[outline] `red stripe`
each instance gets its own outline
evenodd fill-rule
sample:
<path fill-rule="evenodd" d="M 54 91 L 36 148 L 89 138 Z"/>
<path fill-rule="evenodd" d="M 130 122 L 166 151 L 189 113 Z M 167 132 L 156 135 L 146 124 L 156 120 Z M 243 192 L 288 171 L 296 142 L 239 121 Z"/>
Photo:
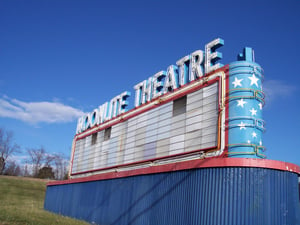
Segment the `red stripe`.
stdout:
<path fill-rule="evenodd" d="M 72 150 L 71 153 L 71 157 L 72 157 L 70 162 L 70 164 L 71 162 L 69 175 L 72 174 L 73 167 L 74 155 L 75 155 L 76 141 L 73 140 Z"/>
<path fill-rule="evenodd" d="M 300 174 L 300 167 L 294 164 L 280 161 L 263 159 L 237 158 L 210 158 L 206 159 L 201 159 L 182 162 L 173 163 L 164 165 L 154 166 L 134 170 L 126 171 L 118 171 L 102 174 L 94 175 L 87 177 L 71 179 L 63 181 L 58 181 L 48 182 L 47 186 L 59 185 L 86 182 L 119 178 L 140 175 L 159 173 L 191 169 L 202 168 L 230 167 L 251 167 L 260 168 L 273 169 L 291 172 L 295 173 Z"/>

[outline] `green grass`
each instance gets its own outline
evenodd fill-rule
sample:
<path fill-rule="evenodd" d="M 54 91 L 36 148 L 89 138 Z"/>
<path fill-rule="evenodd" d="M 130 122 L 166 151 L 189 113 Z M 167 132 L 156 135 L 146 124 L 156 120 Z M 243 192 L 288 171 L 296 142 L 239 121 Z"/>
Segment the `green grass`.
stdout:
<path fill-rule="evenodd" d="M 87 225 L 88 223 L 51 213 L 43 209 L 45 192 L 46 188 L 46 181 L 37 179 L 24 178 L 4 176 L 0 176 L 0 225 L 50 225 L 54 224 L 73 225 Z"/>

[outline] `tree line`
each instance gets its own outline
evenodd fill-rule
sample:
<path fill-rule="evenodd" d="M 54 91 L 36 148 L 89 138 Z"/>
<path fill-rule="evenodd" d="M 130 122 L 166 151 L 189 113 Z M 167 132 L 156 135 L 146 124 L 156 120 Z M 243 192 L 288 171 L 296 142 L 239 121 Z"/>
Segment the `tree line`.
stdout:
<path fill-rule="evenodd" d="M 67 178 L 67 169 L 68 163 L 67 159 L 65 155 L 61 153 L 48 153 L 44 147 L 34 148 L 29 148 L 25 150 L 21 149 L 21 147 L 14 142 L 14 135 L 12 131 L 6 130 L 4 128 L 0 128 L 0 175 L 23 176 L 39 178 L 57 179 L 60 180 Z M 18 155 L 24 157 L 22 160 L 16 160 L 15 155 Z"/>

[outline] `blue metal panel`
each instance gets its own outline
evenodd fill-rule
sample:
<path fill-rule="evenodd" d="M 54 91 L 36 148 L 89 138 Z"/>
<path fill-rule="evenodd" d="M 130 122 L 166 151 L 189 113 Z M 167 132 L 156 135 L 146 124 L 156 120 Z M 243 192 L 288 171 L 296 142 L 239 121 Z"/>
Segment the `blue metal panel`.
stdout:
<path fill-rule="evenodd" d="M 162 224 L 183 225 L 195 224 L 214 225 L 218 224 L 223 225 L 260 225 L 280 225 L 284 224 L 291 225 L 300 224 L 300 214 L 298 184 L 298 175 L 292 172 L 261 168 L 226 167 L 228 168 L 206 168 L 137 176 L 106 180 L 52 186 L 48 186 L 45 199 L 45 209 L 53 212 L 103 225 L 148 225 Z"/>

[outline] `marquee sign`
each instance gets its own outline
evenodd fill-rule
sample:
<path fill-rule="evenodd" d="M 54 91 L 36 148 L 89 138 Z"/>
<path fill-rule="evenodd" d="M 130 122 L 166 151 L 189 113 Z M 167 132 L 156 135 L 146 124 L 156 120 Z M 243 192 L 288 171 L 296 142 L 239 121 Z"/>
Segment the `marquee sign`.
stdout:
<path fill-rule="evenodd" d="M 127 91 L 113 98 L 79 119 L 73 144 L 71 157 L 70 174 L 73 178 L 108 172 L 130 170 L 198 159 L 205 159 L 211 157 L 232 157 L 265 158 L 262 142 L 262 134 L 265 130 L 261 111 L 264 104 L 264 95 L 262 91 L 263 69 L 254 62 L 254 51 L 250 48 L 245 48 L 243 53 L 238 56 L 238 61 L 223 66 L 218 61 L 223 55 L 216 50 L 225 43 L 222 39 L 218 38 L 205 45 L 205 51 L 199 50 L 181 58 L 174 65 L 170 65 L 165 71 L 161 71 L 134 86 L 134 108 L 130 110 L 127 109 L 131 94 Z"/>

